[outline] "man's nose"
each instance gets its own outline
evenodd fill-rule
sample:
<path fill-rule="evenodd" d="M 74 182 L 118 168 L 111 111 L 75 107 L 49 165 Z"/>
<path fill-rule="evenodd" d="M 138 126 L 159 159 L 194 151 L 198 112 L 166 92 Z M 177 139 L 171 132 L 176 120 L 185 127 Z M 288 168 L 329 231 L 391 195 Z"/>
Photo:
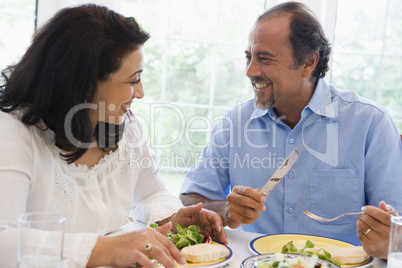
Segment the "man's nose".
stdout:
<path fill-rule="evenodd" d="M 246 72 L 246 74 L 249 78 L 261 76 L 261 70 L 259 65 L 257 61 L 253 58 L 251 58 L 247 65 Z"/>

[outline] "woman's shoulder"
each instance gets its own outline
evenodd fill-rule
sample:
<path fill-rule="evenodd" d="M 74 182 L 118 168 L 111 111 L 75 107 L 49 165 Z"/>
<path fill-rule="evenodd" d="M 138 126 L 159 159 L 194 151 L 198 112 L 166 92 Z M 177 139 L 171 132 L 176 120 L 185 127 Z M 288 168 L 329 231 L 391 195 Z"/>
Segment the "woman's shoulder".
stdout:
<path fill-rule="evenodd" d="M 6 132 L 10 132 L 16 134 L 14 135 L 28 134 L 29 132 L 29 127 L 24 124 L 20 119 L 22 115 L 17 111 L 15 112 L 8 112 L 0 111 L 0 124 L 2 127 L 2 133 Z"/>
<path fill-rule="evenodd" d="M 46 127 L 46 126 L 42 121 L 36 125 L 28 125 L 24 124 L 21 120 L 23 114 L 20 110 L 16 110 L 12 112 L 6 112 L 0 111 L 0 124 L 2 127 L 0 133 L 0 137 L 7 137 L 7 139 L 12 138 L 18 140 L 29 139 L 37 139 L 41 141 L 47 143 L 54 144 L 54 135 L 52 131 Z"/>

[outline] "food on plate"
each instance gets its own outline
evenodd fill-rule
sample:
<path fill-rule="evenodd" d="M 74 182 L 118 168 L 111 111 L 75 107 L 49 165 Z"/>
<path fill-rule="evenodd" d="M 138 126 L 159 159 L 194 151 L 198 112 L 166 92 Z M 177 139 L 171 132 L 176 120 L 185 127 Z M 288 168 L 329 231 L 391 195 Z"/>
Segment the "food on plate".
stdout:
<path fill-rule="evenodd" d="M 171 240 L 175 245 L 176 247 L 180 249 L 188 246 L 193 245 L 199 244 L 204 242 L 205 235 L 201 234 L 200 231 L 200 227 L 196 225 L 191 225 L 187 227 L 182 227 L 178 224 L 176 222 L 176 227 L 178 231 L 176 234 L 167 234 L 167 237 L 171 239 Z"/>
<path fill-rule="evenodd" d="M 326 264 L 328 263 L 321 263 L 320 264 L 318 255 L 313 254 L 311 257 L 304 256 L 300 256 L 293 258 L 285 258 L 285 256 L 281 253 L 275 253 L 271 260 L 267 261 L 263 261 L 259 262 L 257 268 L 293 268 L 314 268 L 318 267 L 323 268 L 329 268 L 333 266 Z"/>
<path fill-rule="evenodd" d="M 296 248 L 293 244 L 293 241 L 289 241 L 282 249 L 281 253 L 286 253 L 302 255 L 311 256 L 317 256 L 317 258 L 334 263 L 338 265 L 339 265 L 339 263 L 331 258 L 331 254 L 329 252 L 322 248 L 316 248 L 314 243 L 309 240 L 307 240 L 303 248 L 301 249 Z M 311 249 L 315 249 L 312 252 Z"/>
<path fill-rule="evenodd" d="M 182 227 L 178 224 L 176 222 L 176 227 L 178 231 L 176 234 L 172 233 L 167 234 L 166 237 L 167 237 L 174 243 L 176 247 L 180 249 L 184 247 L 201 243 L 210 243 L 211 239 L 209 236 L 206 236 L 200 233 L 200 227 L 196 225 L 191 225 L 187 227 Z M 158 224 L 152 223 L 150 225 L 151 228 L 155 228 L 158 227 Z"/>
<path fill-rule="evenodd" d="M 300 243 L 293 243 L 293 241 L 288 242 L 282 249 L 282 253 L 290 253 L 303 255 L 307 255 L 311 256 L 313 254 L 317 255 L 321 259 L 334 263 L 338 265 L 352 264 L 356 264 L 361 263 L 369 259 L 371 257 L 363 250 L 362 246 L 341 247 L 334 245 L 330 245 L 323 247 L 316 247 L 312 241 L 307 240 L 304 246 Z"/>
<path fill-rule="evenodd" d="M 370 258 L 370 256 L 363 250 L 362 246 L 352 246 L 354 247 L 341 248 L 332 252 L 331 253 L 332 259 L 336 261 L 341 264 L 355 264 L 363 262 Z"/>
<path fill-rule="evenodd" d="M 202 243 L 204 244 L 199 244 L 188 246 L 182 249 L 181 252 L 182 254 L 188 262 L 197 263 L 206 262 L 210 262 L 218 260 L 227 257 L 230 253 L 229 249 L 225 246 L 220 244 L 208 244 Z"/>

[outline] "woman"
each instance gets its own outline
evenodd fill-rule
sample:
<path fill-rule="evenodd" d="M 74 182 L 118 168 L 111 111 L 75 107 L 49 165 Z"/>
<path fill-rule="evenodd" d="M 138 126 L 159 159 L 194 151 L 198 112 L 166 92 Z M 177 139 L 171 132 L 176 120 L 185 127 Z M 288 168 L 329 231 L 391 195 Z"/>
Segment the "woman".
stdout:
<path fill-rule="evenodd" d="M 181 254 L 165 236 L 171 230 L 175 231 L 175 223 L 182 225 L 199 224 L 204 232 L 223 242 L 227 242 L 220 217 L 213 212 L 201 208 L 202 204 L 184 208 L 178 198 L 170 194 L 156 172 L 150 148 L 137 116 L 130 112 L 129 108 L 134 98 L 142 98 L 144 94 L 140 78 L 143 70 L 143 45 L 150 36 L 139 27 L 134 18 L 126 18 L 104 7 L 93 5 L 84 5 L 61 10 L 35 34 L 31 45 L 19 63 L 9 68 L 0 96 L 0 147 L 2 151 L 0 158 L 0 262 L 7 267 L 16 267 L 16 220 L 19 214 L 32 211 L 47 211 L 60 213 L 67 217 L 63 256 L 65 267 L 78 267 L 108 265 L 125 266 L 135 263 L 148 267 L 156 266 L 146 256 L 154 257 L 166 267 L 174 267 L 173 259 L 180 263 L 186 263 Z M 120 227 L 129 215 L 135 220 L 145 223 L 156 222 L 162 226 L 156 229 L 146 229 L 114 237 L 102 236 Z"/>

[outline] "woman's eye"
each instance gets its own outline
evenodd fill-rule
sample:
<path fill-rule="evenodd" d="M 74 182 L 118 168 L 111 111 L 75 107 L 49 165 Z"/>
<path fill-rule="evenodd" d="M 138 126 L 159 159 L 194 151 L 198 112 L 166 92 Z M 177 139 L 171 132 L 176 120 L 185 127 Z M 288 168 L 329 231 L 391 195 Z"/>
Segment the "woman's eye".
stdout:
<path fill-rule="evenodd" d="M 142 80 L 140 79 L 137 80 L 129 83 L 134 85 L 137 84 Z"/>

